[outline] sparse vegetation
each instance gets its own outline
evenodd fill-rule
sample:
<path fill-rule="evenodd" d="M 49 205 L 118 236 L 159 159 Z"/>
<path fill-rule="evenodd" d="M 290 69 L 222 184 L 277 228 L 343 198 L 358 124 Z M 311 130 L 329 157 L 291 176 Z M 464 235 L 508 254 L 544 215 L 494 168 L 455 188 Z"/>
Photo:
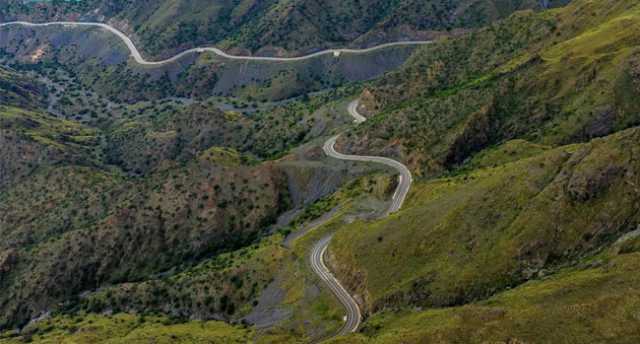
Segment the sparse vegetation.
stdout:
<path fill-rule="evenodd" d="M 125 2 L 94 0 L 85 2 L 24 3 L 12 0 L 0 6 L 0 18 L 72 18 L 95 9 L 134 36 L 151 56 L 165 56 L 188 46 L 212 43 L 263 53 L 295 53 L 325 46 L 366 44 L 394 37 L 442 37 L 434 44 L 419 48 L 395 48 L 369 55 L 333 57 L 291 64 L 226 61 L 207 53 L 158 68 L 136 67 L 113 37 L 88 30 L 38 31 L 3 30 L 0 51 L 0 330 L 0 343 L 44 342 L 111 343 L 150 342 L 291 343 L 316 341 L 339 329 L 345 312 L 308 266 L 309 251 L 320 238 L 334 234 L 325 261 L 360 304 L 365 317 L 360 331 L 329 343 L 581 343 L 598 342 L 637 343 L 640 339 L 640 280 L 637 275 L 640 241 L 640 161 L 640 6 L 635 0 L 575 0 L 565 7 L 544 11 L 513 11 L 559 5 L 566 1 L 324 1 L 245 1 L 228 3 L 192 1 Z M 338 150 L 392 156 L 407 163 L 416 179 L 401 211 L 380 219 L 397 180 L 385 172 L 325 159 L 319 143 L 343 129 Z M 343 109 L 358 91 L 368 121 L 353 127 Z"/>

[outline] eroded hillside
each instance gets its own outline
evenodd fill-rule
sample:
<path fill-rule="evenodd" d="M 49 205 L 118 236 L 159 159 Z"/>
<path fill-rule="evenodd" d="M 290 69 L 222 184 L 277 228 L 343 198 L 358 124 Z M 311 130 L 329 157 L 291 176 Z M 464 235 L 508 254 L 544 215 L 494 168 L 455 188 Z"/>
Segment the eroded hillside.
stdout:
<path fill-rule="evenodd" d="M 112 34 L 76 28 L 1 30 L 0 111 L 0 328 L 17 330 L 0 333 L 0 343 L 41 342 L 174 342 L 303 343 L 324 340 L 335 343 L 636 343 L 640 338 L 640 282 L 636 276 L 640 219 L 640 129 L 640 5 L 630 0 L 576 0 L 565 7 L 538 11 L 564 2 L 531 1 L 377 2 L 237 2 L 230 3 L 101 1 L 40 5 L 38 13 L 26 11 L 22 4 L 12 1 L 2 14 L 37 19 L 107 19 L 130 34 L 156 57 L 197 44 L 219 43 L 237 53 L 296 53 L 336 44 L 357 46 L 397 38 L 438 36 L 449 28 L 456 32 L 425 47 L 382 50 L 369 55 L 329 56 L 299 64 L 226 61 L 211 55 L 194 55 L 160 68 L 136 66 Z M 364 318 L 356 333 L 334 338 L 345 322 L 345 309 L 311 267 L 310 251 L 331 235 L 325 262 L 355 301 Z M 415 178 L 401 211 L 385 216 L 401 182 L 385 166 L 326 158 L 323 143 L 338 133 L 337 152 L 391 157 L 407 164 Z M 347 108 L 355 97 L 361 101 L 355 111 L 367 117 L 363 124 L 353 124 Z M 168 13 L 182 14 L 168 25 Z"/>
<path fill-rule="evenodd" d="M 10 0 L 0 7 L 0 20 L 25 19 L 37 21 L 63 20 L 108 21 L 134 36 L 140 45 L 153 56 L 169 56 L 180 50 L 204 44 L 213 44 L 239 51 L 266 53 L 271 55 L 296 54 L 333 46 L 360 46 L 407 38 L 432 38 L 445 34 L 454 29 L 474 28 L 507 16 L 517 10 L 530 9 L 541 9 L 566 3 L 566 0 L 539 1 L 535 0 L 517 1 L 513 0 L 505 1 L 486 0 L 424 1 L 407 0 L 397 1 L 321 1 L 309 0 L 287 1 L 276 0 L 260 1 L 128 1 L 98 0 L 61 2 L 29 1 Z"/>

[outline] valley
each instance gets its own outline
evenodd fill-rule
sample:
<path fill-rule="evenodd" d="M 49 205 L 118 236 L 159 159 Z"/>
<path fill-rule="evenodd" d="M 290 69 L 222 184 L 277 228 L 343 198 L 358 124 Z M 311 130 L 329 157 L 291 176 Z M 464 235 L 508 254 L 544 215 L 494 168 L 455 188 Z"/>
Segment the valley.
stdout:
<path fill-rule="evenodd" d="M 635 275 L 640 225 L 640 167 L 638 159 L 640 112 L 640 5 L 631 0 L 426 2 L 401 1 L 328 3 L 316 19 L 304 15 L 319 5 L 307 0 L 201 4 L 182 2 L 133 3 L 121 1 L 29 2 L 12 1 L 0 6 L 0 343 L 319 343 L 635 343 L 640 337 L 640 281 Z M 164 15 L 179 12 L 173 33 Z M 359 11 L 365 16 L 351 26 L 341 25 Z M 187 37 L 183 28 L 198 23 Z"/>

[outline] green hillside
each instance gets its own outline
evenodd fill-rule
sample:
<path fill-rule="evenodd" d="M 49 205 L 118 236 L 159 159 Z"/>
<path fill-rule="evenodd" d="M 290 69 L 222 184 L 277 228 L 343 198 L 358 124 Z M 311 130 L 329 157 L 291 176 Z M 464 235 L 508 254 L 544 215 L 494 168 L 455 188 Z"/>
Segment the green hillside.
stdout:
<path fill-rule="evenodd" d="M 0 337 L 0 343 L 7 344 L 15 344 L 27 342 L 52 343 L 114 343 L 190 343 L 199 342 L 220 343 L 246 343 L 252 334 L 248 331 L 240 328 L 236 328 L 221 322 L 196 322 L 172 324 L 171 319 L 155 316 L 145 317 L 120 314 L 112 316 L 101 316 L 93 315 L 73 317 L 61 317 L 24 329 L 22 338 L 10 333 Z"/>
<path fill-rule="evenodd" d="M 340 230 L 331 249 L 332 256 L 344 279 L 359 287 L 368 309 L 372 311 L 389 307 L 417 305 L 424 307 L 454 306 L 485 298 L 533 278 L 544 276 L 567 264 L 577 264 L 582 259 L 598 252 L 624 234 L 634 230 L 639 222 L 638 214 L 639 194 L 629 186 L 636 185 L 639 167 L 632 158 L 637 153 L 633 143 L 639 138 L 637 129 L 631 129 L 587 144 L 564 146 L 508 163 L 497 163 L 453 176 L 416 184 L 405 208 L 396 215 L 374 223 L 356 222 Z M 499 146 L 497 155 L 505 154 Z"/>
<path fill-rule="evenodd" d="M 576 343 L 593 342 L 637 342 L 637 282 L 633 275 L 635 239 L 640 222 L 637 153 L 640 90 L 638 86 L 637 58 L 640 47 L 640 8 L 635 1 L 576 1 L 564 8 L 541 13 L 523 12 L 467 36 L 446 40 L 418 51 L 405 67 L 371 84 L 362 96 L 373 117 L 342 140 L 345 147 L 359 154 L 394 151 L 420 175 L 432 177 L 415 184 L 403 211 L 376 222 L 358 221 L 339 229 L 330 250 L 332 265 L 361 301 L 369 315 L 361 334 L 341 342 L 421 343 L 438 342 Z"/>
<path fill-rule="evenodd" d="M 636 343 L 640 337 L 638 329 L 638 311 L 640 307 L 640 298 L 637 287 L 638 241 L 636 236 L 621 240 L 609 250 L 580 266 L 561 270 L 552 276 L 528 283 L 480 302 L 458 307 L 421 311 L 383 312 L 369 319 L 361 334 L 331 341 L 333 343 L 476 343 L 496 342 L 517 343 L 592 343 L 599 342 Z"/>
<path fill-rule="evenodd" d="M 585 141 L 639 124 L 638 52 L 640 47 L 636 38 L 640 30 L 640 7 L 633 1 L 576 1 L 567 7 L 540 13 L 522 12 L 482 30 L 459 38 L 447 39 L 438 44 L 421 48 L 403 68 L 389 74 L 371 86 L 365 94 L 366 104 L 377 116 L 354 132 L 355 136 L 345 140 L 354 150 L 371 151 L 372 147 L 383 149 L 386 142 L 393 141 L 401 159 L 409 163 L 418 174 L 427 176 L 441 173 L 465 161 L 468 157 L 485 148 L 515 138 L 521 138 L 535 143 L 557 145 Z"/>
<path fill-rule="evenodd" d="M 310 1 L 96 1 L 8 2 L 0 6 L 0 18 L 107 20 L 133 36 L 151 56 L 166 56 L 193 45 L 216 44 L 237 53 L 296 54 L 331 46 L 357 46 L 412 37 L 438 39 L 428 46 L 384 50 L 365 56 L 332 57 L 290 64 L 226 60 L 205 54 L 158 68 L 132 65 L 125 50 L 109 35 L 89 30 L 1 30 L 0 49 L 0 343 L 311 343 L 636 343 L 640 341 L 640 159 L 640 4 L 634 0 L 592 0 L 556 1 Z M 330 234 L 326 264 L 358 304 L 364 317 L 357 333 L 333 338 L 345 319 L 345 309 L 310 267 L 310 249 Z M 415 178 L 401 211 L 384 216 L 397 183 L 392 170 L 378 164 L 342 161 L 326 157 L 322 148 L 326 139 L 340 133 L 338 152 L 391 157 L 406 164 Z M 367 121 L 353 125 L 346 106 L 357 97 Z"/>

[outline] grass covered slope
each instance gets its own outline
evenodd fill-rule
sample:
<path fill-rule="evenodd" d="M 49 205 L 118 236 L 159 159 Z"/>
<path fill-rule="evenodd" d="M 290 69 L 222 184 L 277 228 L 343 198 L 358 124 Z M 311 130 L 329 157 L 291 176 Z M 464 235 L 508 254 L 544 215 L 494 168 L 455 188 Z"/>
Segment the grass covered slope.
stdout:
<path fill-rule="evenodd" d="M 538 13 L 521 12 L 481 30 L 458 38 L 447 39 L 433 45 L 421 48 L 401 70 L 391 73 L 372 85 L 363 96 L 366 107 L 377 115 L 354 132 L 355 137 L 344 140 L 356 151 L 392 149 L 420 175 L 434 175 L 460 164 L 470 156 L 488 146 L 516 138 L 553 146 L 585 141 L 640 124 L 640 80 L 638 73 L 640 46 L 640 4 L 628 0 L 594 1 L 578 0 L 563 8 Z"/>
<path fill-rule="evenodd" d="M 28 326 L 20 335 L 9 333 L 0 336 L 0 344 L 15 344 L 27 342 L 42 343 L 77 343 L 81 344 L 98 343 L 188 343 L 246 343 L 251 335 L 251 331 L 234 327 L 225 323 L 212 321 L 200 322 L 173 323 L 170 319 L 158 316 L 138 316 L 126 314 L 119 314 L 111 316 L 97 315 L 61 316 Z"/>
<path fill-rule="evenodd" d="M 640 339 L 640 294 L 638 288 L 640 281 L 636 272 L 639 267 L 638 233 L 636 229 L 635 235 L 622 238 L 611 249 L 576 267 L 563 269 L 553 276 L 530 282 L 480 302 L 458 307 L 423 311 L 383 312 L 369 319 L 359 335 L 333 341 L 332 343 L 476 343 L 496 342 L 517 343 L 637 343 Z"/>
<path fill-rule="evenodd" d="M 637 153 L 638 128 L 623 130 L 639 123 L 640 91 L 637 64 L 640 48 L 640 6 L 634 1 L 618 0 L 604 1 L 576 1 L 564 8 L 541 13 L 522 12 L 480 31 L 423 48 L 402 70 L 389 74 L 362 95 L 366 109 L 380 112 L 343 140 L 353 150 L 370 152 L 372 146 L 387 153 L 397 152 L 420 174 L 441 176 L 433 181 L 416 184 L 403 212 L 376 223 L 357 222 L 338 233 L 330 251 L 334 265 L 370 312 L 408 307 L 437 307 L 456 306 L 484 299 L 532 279 L 540 278 L 568 265 L 572 267 L 637 227 L 639 198 Z"/>
<path fill-rule="evenodd" d="M 568 266 L 579 266 L 627 233 L 635 230 L 640 223 L 640 188 L 640 166 L 634 157 L 638 154 L 637 143 L 640 139 L 640 129 L 634 128 L 592 142 L 533 152 L 530 157 L 503 163 L 513 150 L 499 147 L 470 164 L 476 166 L 489 165 L 456 175 L 416 184 L 403 211 L 386 219 L 370 223 L 356 222 L 340 230 L 330 248 L 331 261 L 343 280 L 362 297 L 365 308 L 370 312 L 409 306 L 430 307 L 456 306 L 484 299 L 530 280 L 541 279 Z"/>

